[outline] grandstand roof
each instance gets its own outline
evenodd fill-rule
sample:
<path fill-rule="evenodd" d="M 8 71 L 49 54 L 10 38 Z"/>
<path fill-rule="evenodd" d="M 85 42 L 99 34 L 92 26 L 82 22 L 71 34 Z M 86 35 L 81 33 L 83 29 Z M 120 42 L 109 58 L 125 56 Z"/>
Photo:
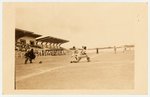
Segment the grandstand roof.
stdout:
<path fill-rule="evenodd" d="M 47 37 L 41 37 L 40 39 L 40 37 L 35 40 L 45 42 L 56 43 L 65 43 L 70 41 L 66 40 L 54 37 L 50 36 L 45 36 Z"/>
<path fill-rule="evenodd" d="M 42 36 L 43 35 L 36 34 L 33 32 L 29 31 L 16 28 L 15 31 L 15 35 L 16 39 L 18 39 L 22 37 L 27 36 L 35 38 Z"/>

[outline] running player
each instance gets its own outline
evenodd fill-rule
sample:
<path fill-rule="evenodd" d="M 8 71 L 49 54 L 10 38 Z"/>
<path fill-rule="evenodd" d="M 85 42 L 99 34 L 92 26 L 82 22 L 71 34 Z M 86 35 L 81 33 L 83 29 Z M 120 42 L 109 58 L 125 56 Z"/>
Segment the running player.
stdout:
<path fill-rule="evenodd" d="M 90 57 L 87 55 L 86 50 L 86 46 L 82 46 L 82 50 L 79 56 L 78 57 L 78 61 L 76 62 L 79 62 L 82 58 L 86 58 L 88 63 L 89 61 L 90 63 Z"/>

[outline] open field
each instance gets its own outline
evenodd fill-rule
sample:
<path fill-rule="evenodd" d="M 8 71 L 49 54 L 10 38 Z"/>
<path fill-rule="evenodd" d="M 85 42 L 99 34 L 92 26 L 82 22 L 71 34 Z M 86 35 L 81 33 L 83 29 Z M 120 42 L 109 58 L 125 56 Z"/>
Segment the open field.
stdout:
<path fill-rule="evenodd" d="M 16 61 L 16 89 L 133 89 L 134 87 L 134 51 L 128 51 L 124 53 L 122 52 L 117 52 L 115 55 L 114 52 L 101 52 L 98 54 L 94 53 L 90 53 L 88 54 L 91 58 L 91 62 L 87 62 L 86 59 L 80 59 L 82 60 L 78 63 L 70 63 L 70 55 L 56 56 L 45 56 L 37 57 L 35 61 L 34 59 L 32 64 L 28 63 L 29 64 L 24 64 L 24 59 L 22 58 L 18 58 L 14 61 Z M 41 64 L 39 64 L 39 60 L 40 61 L 44 62 Z"/>

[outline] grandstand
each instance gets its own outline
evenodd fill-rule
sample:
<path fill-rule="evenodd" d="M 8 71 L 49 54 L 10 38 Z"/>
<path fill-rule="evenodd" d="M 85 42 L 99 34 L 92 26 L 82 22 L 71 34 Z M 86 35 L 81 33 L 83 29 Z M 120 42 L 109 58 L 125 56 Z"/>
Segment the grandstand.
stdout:
<path fill-rule="evenodd" d="M 30 49 L 34 49 L 36 54 L 38 55 L 36 56 L 42 56 L 53 55 L 51 56 L 58 55 L 64 55 L 66 52 L 66 48 L 65 50 L 62 46 L 61 48 L 61 44 L 68 42 L 70 41 L 66 40 L 50 36 L 42 37 L 42 35 L 36 34 L 33 32 L 29 31 L 16 28 L 15 31 L 15 46 L 16 56 L 18 57 L 22 57 L 27 50 Z"/>

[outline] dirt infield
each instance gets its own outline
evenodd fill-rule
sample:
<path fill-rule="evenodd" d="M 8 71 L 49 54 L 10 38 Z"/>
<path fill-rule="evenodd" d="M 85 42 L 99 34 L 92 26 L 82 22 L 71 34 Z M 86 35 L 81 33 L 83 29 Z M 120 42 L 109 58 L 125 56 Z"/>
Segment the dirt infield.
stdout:
<path fill-rule="evenodd" d="M 90 53 L 88 54 L 91 58 L 91 62 L 87 62 L 86 59 L 80 59 L 82 60 L 78 63 L 70 63 L 70 55 L 58 56 L 46 56 L 38 57 L 34 60 L 32 64 L 28 63 L 29 64 L 23 64 L 24 62 L 24 58 L 16 59 L 16 88 L 19 89 L 133 89 L 134 87 L 134 51 L 128 51 L 124 53 L 120 52 L 114 54 L 114 52 L 102 52 L 98 54 L 94 53 Z M 38 61 L 42 61 L 41 65 Z"/>

